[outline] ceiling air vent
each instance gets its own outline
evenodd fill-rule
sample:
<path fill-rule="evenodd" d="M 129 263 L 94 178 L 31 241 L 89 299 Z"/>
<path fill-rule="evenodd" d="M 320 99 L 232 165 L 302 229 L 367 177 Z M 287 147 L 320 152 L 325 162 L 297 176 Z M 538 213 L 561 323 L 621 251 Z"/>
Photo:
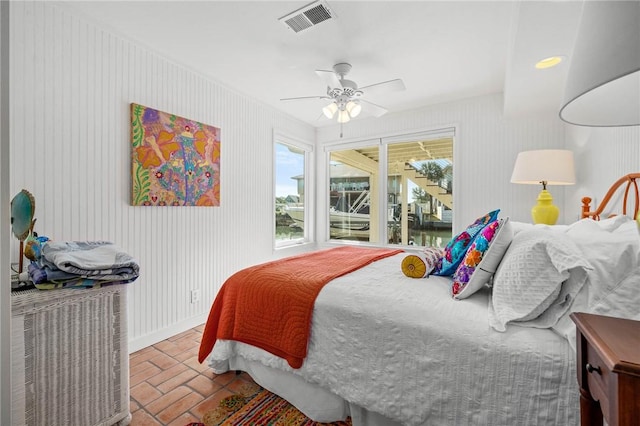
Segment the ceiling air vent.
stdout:
<path fill-rule="evenodd" d="M 325 1 L 320 0 L 309 4 L 279 19 L 282 23 L 292 30 L 297 33 L 330 19 L 335 18 L 331 10 Z"/>

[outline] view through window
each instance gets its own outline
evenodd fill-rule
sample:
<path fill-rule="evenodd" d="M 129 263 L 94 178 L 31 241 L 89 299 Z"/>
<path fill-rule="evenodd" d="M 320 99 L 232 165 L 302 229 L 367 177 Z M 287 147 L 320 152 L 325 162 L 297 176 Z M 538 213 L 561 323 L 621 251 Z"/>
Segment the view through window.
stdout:
<path fill-rule="evenodd" d="M 370 147 L 354 149 L 337 150 L 330 153 L 330 161 L 329 174 L 330 178 L 329 189 L 329 231 L 330 239 L 352 240 L 361 241 L 378 242 L 382 236 L 378 229 L 376 219 L 380 204 L 377 199 L 378 190 L 379 163 L 371 157 L 377 157 L 379 146 L 375 145 Z M 369 156 L 362 153 L 363 149 L 368 152 Z"/>
<path fill-rule="evenodd" d="M 305 177 L 308 172 L 305 166 L 310 148 L 299 144 L 276 141 L 275 146 L 275 226 L 275 239 L 276 247 L 304 241 L 306 237 L 305 228 L 306 219 L 305 212 Z"/>
<path fill-rule="evenodd" d="M 341 240 L 365 241 L 378 243 L 443 247 L 452 237 L 453 132 L 453 128 L 450 132 L 407 138 L 382 139 L 379 143 L 368 146 L 345 149 L 335 149 L 330 152 L 329 213 L 330 240 Z M 384 188 L 379 190 L 380 174 L 386 176 Z"/>

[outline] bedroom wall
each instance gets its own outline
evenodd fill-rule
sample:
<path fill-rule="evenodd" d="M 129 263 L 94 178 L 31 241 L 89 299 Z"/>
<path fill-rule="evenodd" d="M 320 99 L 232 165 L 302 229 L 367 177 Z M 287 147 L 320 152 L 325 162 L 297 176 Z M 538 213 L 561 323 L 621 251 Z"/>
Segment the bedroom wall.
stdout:
<path fill-rule="evenodd" d="M 518 185 L 509 183 L 517 154 L 521 151 L 533 149 L 565 148 L 564 124 L 558 118 L 539 117 L 508 119 L 503 118 L 503 101 L 501 93 L 399 113 L 386 115 L 378 119 L 355 120 L 344 125 L 342 141 L 346 141 L 413 132 L 455 126 L 457 131 L 454 143 L 454 180 L 453 184 L 454 204 L 454 233 L 460 231 L 480 215 L 496 208 L 501 208 L 501 217 L 508 216 L 517 221 L 531 222 L 530 211 L 542 187 L 536 185 Z M 565 187 L 549 187 L 556 205 L 561 206 L 561 214 L 558 223 L 563 223 L 565 219 L 579 213 L 579 204 L 563 210 Z M 319 154 L 323 153 L 322 146 L 339 141 L 340 130 L 339 126 L 318 129 Z M 319 163 L 319 185 L 326 181 L 326 171 L 323 163 Z M 318 223 L 326 223 L 326 218 L 318 217 Z"/>
<path fill-rule="evenodd" d="M 10 413 L 11 392 L 10 385 L 10 332 L 10 252 L 10 209 L 10 196 L 9 181 L 10 173 L 9 114 L 9 56 L 10 2 L 0 1 L 0 8 L 0 221 L 3 225 L 0 229 L 0 272 L 3 270 L 0 289 L 0 347 L 0 424 L 7 425 L 11 424 Z"/>
<path fill-rule="evenodd" d="M 576 171 L 577 177 L 577 184 L 568 188 L 566 202 L 570 204 L 581 204 L 581 197 L 588 196 L 593 199 L 592 208 L 594 210 L 609 188 L 617 179 L 626 174 L 634 172 L 640 172 L 640 126 L 629 127 L 607 128 L 583 127 L 571 125 L 566 125 L 567 147 L 573 150 L 577 161 L 580 166 Z M 614 207 L 622 205 L 620 203 L 614 204 Z"/>
<path fill-rule="evenodd" d="M 204 322 L 215 294 L 229 274 L 246 266 L 292 252 L 273 252 L 272 131 L 276 129 L 312 144 L 316 136 L 313 128 L 159 55 L 148 49 L 83 19 L 69 9 L 43 2 L 11 2 L 11 195 L 25 187 L 34 194 L 36 201 L 36 231 L 55 240 L 111 240 L 136 258 L 141 266 L 140 278 L 129 286 L 129 331 L 131 352 Z M 221 206 L 217 208 L 178 207 L 134 207 L 130 205 L 131 179 L 129 107 L 131 101 L 221 128 Z M 190 289 L 201 290 L 201 302 L 190 304 Z M 17 260 L 17 243 L 12 241 L 11 260 Z"/>

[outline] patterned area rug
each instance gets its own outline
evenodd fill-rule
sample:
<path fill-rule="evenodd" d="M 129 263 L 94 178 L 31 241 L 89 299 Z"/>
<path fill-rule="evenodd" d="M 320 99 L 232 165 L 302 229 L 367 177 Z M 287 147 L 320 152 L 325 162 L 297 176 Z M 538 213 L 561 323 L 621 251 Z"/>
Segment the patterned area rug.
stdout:
<path fill-rule="evenodd" d="M 255 384 L 248 384 L 236 394 L 222 399 L 218 407 L 204 414 L 202 423 L 192 423 L 186 426 L 253 426 L 257 425 L 274 426 L 351 426 L 351 419 L 330 423 L 321 423 L 313 421 L 308 418 L 297 409 L 285 400 Z"/>

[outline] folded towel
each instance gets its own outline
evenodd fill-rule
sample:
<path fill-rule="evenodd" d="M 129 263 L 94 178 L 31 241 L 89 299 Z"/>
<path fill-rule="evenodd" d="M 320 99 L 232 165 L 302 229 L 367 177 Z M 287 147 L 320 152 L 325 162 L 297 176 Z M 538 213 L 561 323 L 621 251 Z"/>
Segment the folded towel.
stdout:
<path fill-rule="evenodd" d="M 55 280 L 73 279 L 73 276 L 106 282 L 111 281 L 124 281 L 129 282 L 135 280 L 139 274 L 139 266 L 133 257 L 123 251 L 113 243 L 102 241 L 72 242 L 53 242 L 49 241 L 42 246 L 42 255 L 38 263 L 38 267 L 43 270 L 46 276 Z M 68 277 L 60 271 L 70 274 Z"/>
<path fill-rule="evenodd" d="M 34 284 L 38 284 L 46 282 L 65 282 L 65 281 L 78 279 L 78 275 L 70 273 L 45 265 L 40 266 L 38 262 L 31 262 L 28 266 L 28 270 L 29 278 Z"/>
<path fill-rule="evenodd" d="M 37 262 L 31 262 L 28 266 L 29 279 L 38 289 L 42 290 L 60 288 L 100 288 L 101 285 L 112 284 L 125 284 L 136 280 L 138 276 L 133 276 L 129 278 L 120 278 L 116 279 L 100 277 L 93 279 L 89 279 L 77 274 L 70 273 L 54 268 L 47 266 L 40 267 Z"/>

